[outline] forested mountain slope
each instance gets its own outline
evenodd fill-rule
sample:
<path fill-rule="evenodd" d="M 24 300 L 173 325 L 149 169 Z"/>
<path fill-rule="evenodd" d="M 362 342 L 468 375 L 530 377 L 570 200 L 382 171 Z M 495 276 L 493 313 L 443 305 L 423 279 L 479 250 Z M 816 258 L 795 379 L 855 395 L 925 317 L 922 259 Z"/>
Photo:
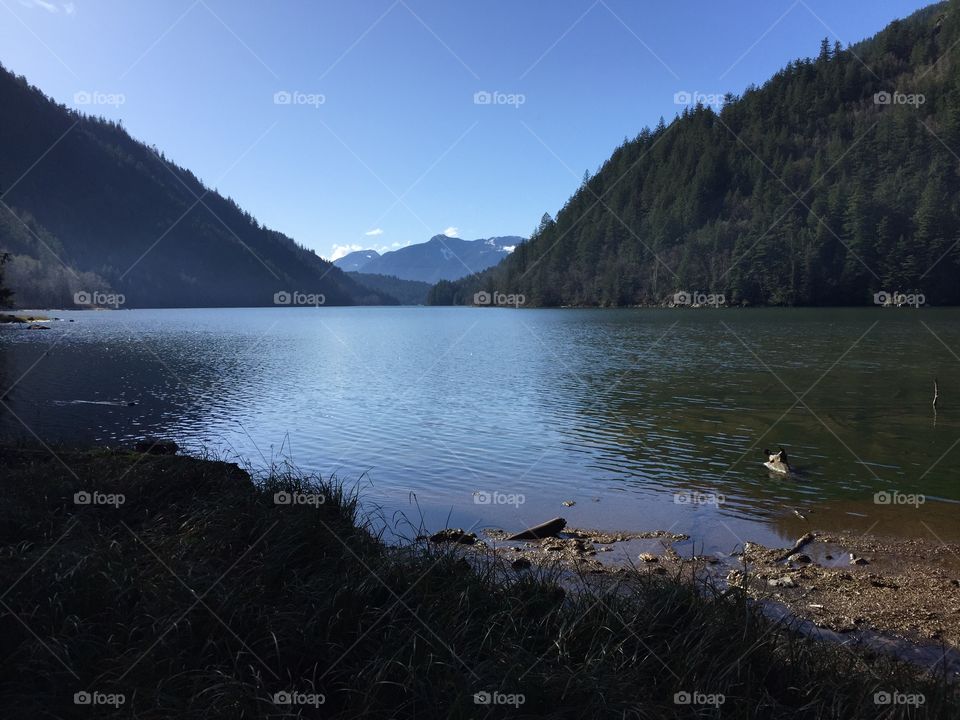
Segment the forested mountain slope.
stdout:
<path fill-rule="evenodd" d="M 0 249 L 12 257 L 4 267 L 6 282 L 15 291 L 14 302 L 21 307 L 72 306 L 76 292 L 123 293 L 126 307 L 273 305 L 275 292 L 324 294 L 327 305 L 389 302 L 393 299 L 361 287 L 341 271 L 281 233 L 265 228 L 228 198 L 203 185 L 191 172 L 163 158 L 162 154 L 130 137 L 120 125 L 69 110 L 0 66 Z"/>
<path fill-rule="evenodd" d="M 960 304 L 960 44 L 960 0 L 924 8 L 905 20 L 894 22 L 875 37 L 845 50 L 824 40 L 817 57 L 792 62 L 762 86 L 728 98 L 719 111 L 700 105 L 618 147 L 598 172 L 575 193 L 553 221 L 547 215 L 534 236 L 493 269 L 452 283 L 439 283 L 430 294 L 433 304 L 469 303 L 477 290 L 524 294 L 529 305 L 602 305 L 663 304 L 680 290 L 720 293 L 732 304 L 858 305 L 872 303 L 874 292 L 917 289 L 933 304 Z"/>

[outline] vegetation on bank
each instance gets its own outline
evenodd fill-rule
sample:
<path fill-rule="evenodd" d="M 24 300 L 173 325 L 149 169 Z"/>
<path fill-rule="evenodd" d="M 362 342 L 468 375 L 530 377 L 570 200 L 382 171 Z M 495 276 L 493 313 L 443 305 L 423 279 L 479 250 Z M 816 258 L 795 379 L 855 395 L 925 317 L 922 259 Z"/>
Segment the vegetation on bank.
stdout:
<path fill-rule="evenodd" d="M 659 305 L 680 291 L 724 294 L 727 304 L 822 305 L 867 305 L 879 291 L 921 292 L 931 305 L 960 305 L 960 243 L 960 49 L 960 0 L 935 4 L 889 26 L 873 38 L 847 49 L 824 41 L 816 57 L 791 62 L 761 87 L 750 87 L 740 98 L 717 89 L 677 88 L 679 100 L 691 102 L 672 123 L 662 122 L 619 146 L 595 175 L 587 178 L 554 219 L 546 214 L 533 235 L 497 267 L 459 281 L 438 283 L 431 293 L 431 304 L 469 304 L 477 291 L 524 294 L 528 305 L 618 306 Z"/>
<path fill-rule="evenodd" d="M 785 627 L 769 623 L 738 593 L 705 593 L 678 579 L 650 576 L 606 590 L 561 588 L 553 572 L 514 572 L 492 561 L 471 568 L 454 549 L 418 543 L 389 548 L 359 522 L 357 497 L 337 485 L 283 471 L 255 483 L 237 466 L 217 461 L 113 451 L 65 452 L 1 449 L 3 503 L 0 507 L 0 714 L 5 718 L 253 718 L 694 717 L 833 718 L 913 717 L 917 706 L 882 700 L 922 696 L 924 717 L 957 717 L 957 690 L 913 667 L 794 637 Z"/>

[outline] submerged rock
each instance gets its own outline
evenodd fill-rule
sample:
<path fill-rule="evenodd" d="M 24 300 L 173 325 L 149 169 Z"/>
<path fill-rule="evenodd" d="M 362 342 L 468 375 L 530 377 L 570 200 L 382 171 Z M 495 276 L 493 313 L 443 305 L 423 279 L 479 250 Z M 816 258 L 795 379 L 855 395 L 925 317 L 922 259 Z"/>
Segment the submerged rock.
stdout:
<path fill-rule="evenodd" d="M 473 533 L 469 533 L 460 528 L 447 528 L 436 533 L 430 536 L 429 541 L 437 543 L 453 542 L 461 544 L 474 545 L 477 541 L 477 536 Z"/>

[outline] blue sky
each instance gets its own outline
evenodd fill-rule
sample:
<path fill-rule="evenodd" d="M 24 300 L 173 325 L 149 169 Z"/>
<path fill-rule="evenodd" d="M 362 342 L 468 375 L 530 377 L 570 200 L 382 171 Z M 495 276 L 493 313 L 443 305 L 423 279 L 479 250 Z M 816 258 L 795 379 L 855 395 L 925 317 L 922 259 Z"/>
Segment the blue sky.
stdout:
<path fill-rule="evenodd" d="M 762 82 L 792 58 L 815 55 L 824 35 L 847 45 L 928 3 L 915 0 L 750 0 L 736 3 L 685 2 L 669 3 L 628 0 L 492 0 L 462 3 L 451 0 L 279 0 L 272 2 L 213 0 L 127 1 L 123 0 L 0 0 L 0 61 L 62 103 L 121 121 L 132 135 L 159 148 L 272 228 L 283 231 L 328 258 L 354 248 L 392 249 L 444 232 L 466 238 L 530 233 L 544 211 L 555 214 L 578 185 L 585 170 L 595 171 L 622 139 L 677 113 L 676 93 L 720 94 Z"/>

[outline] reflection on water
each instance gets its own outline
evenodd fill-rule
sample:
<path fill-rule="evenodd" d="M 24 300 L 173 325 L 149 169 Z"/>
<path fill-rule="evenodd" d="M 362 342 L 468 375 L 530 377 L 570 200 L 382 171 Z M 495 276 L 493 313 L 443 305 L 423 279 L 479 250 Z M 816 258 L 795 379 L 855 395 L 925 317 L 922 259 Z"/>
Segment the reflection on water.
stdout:
<path fill-rule="evenodd" d="M 960 422 L 950 399 L 960 397 L 960 331 L 957 310 L 550 311 L 455 308 L 283 308 L 263 309 L 68 312 L 46 332 L 0 327 L 0 377 L 8 391 L 0 428 L 5 440 L 118 444 L 151 434 L 172 436 L 192 450 L 212 450 L 244 458 L 256 466 L 287 457 L 306 469 L 352 481 L 364 476 L 364 495 L 390 512 L 398 510 L 429 522 L 514 528 L 562 513 L 574 525 L 626 529 L 670 529 L 691 534 L 710 551 L 728 551 L 741 541 L 780 542 L 810 529 L 874 528 L 874 532 L 959 536 L 960 501 Z M 770 476 L 760 465 L 762 447 L 786 445 L 799 473 L 787 479 Z M 876 505 L 874 492 L 925 493 L 925 505 Z M 477 489 L 523 496 L 522 505 L 477 504 Z M 676 493 L 703 494 L 719 502 L 677 502 Z M 939 378 L 941 398 L 936 420 L 931 406 L 934 377 Z"/>

